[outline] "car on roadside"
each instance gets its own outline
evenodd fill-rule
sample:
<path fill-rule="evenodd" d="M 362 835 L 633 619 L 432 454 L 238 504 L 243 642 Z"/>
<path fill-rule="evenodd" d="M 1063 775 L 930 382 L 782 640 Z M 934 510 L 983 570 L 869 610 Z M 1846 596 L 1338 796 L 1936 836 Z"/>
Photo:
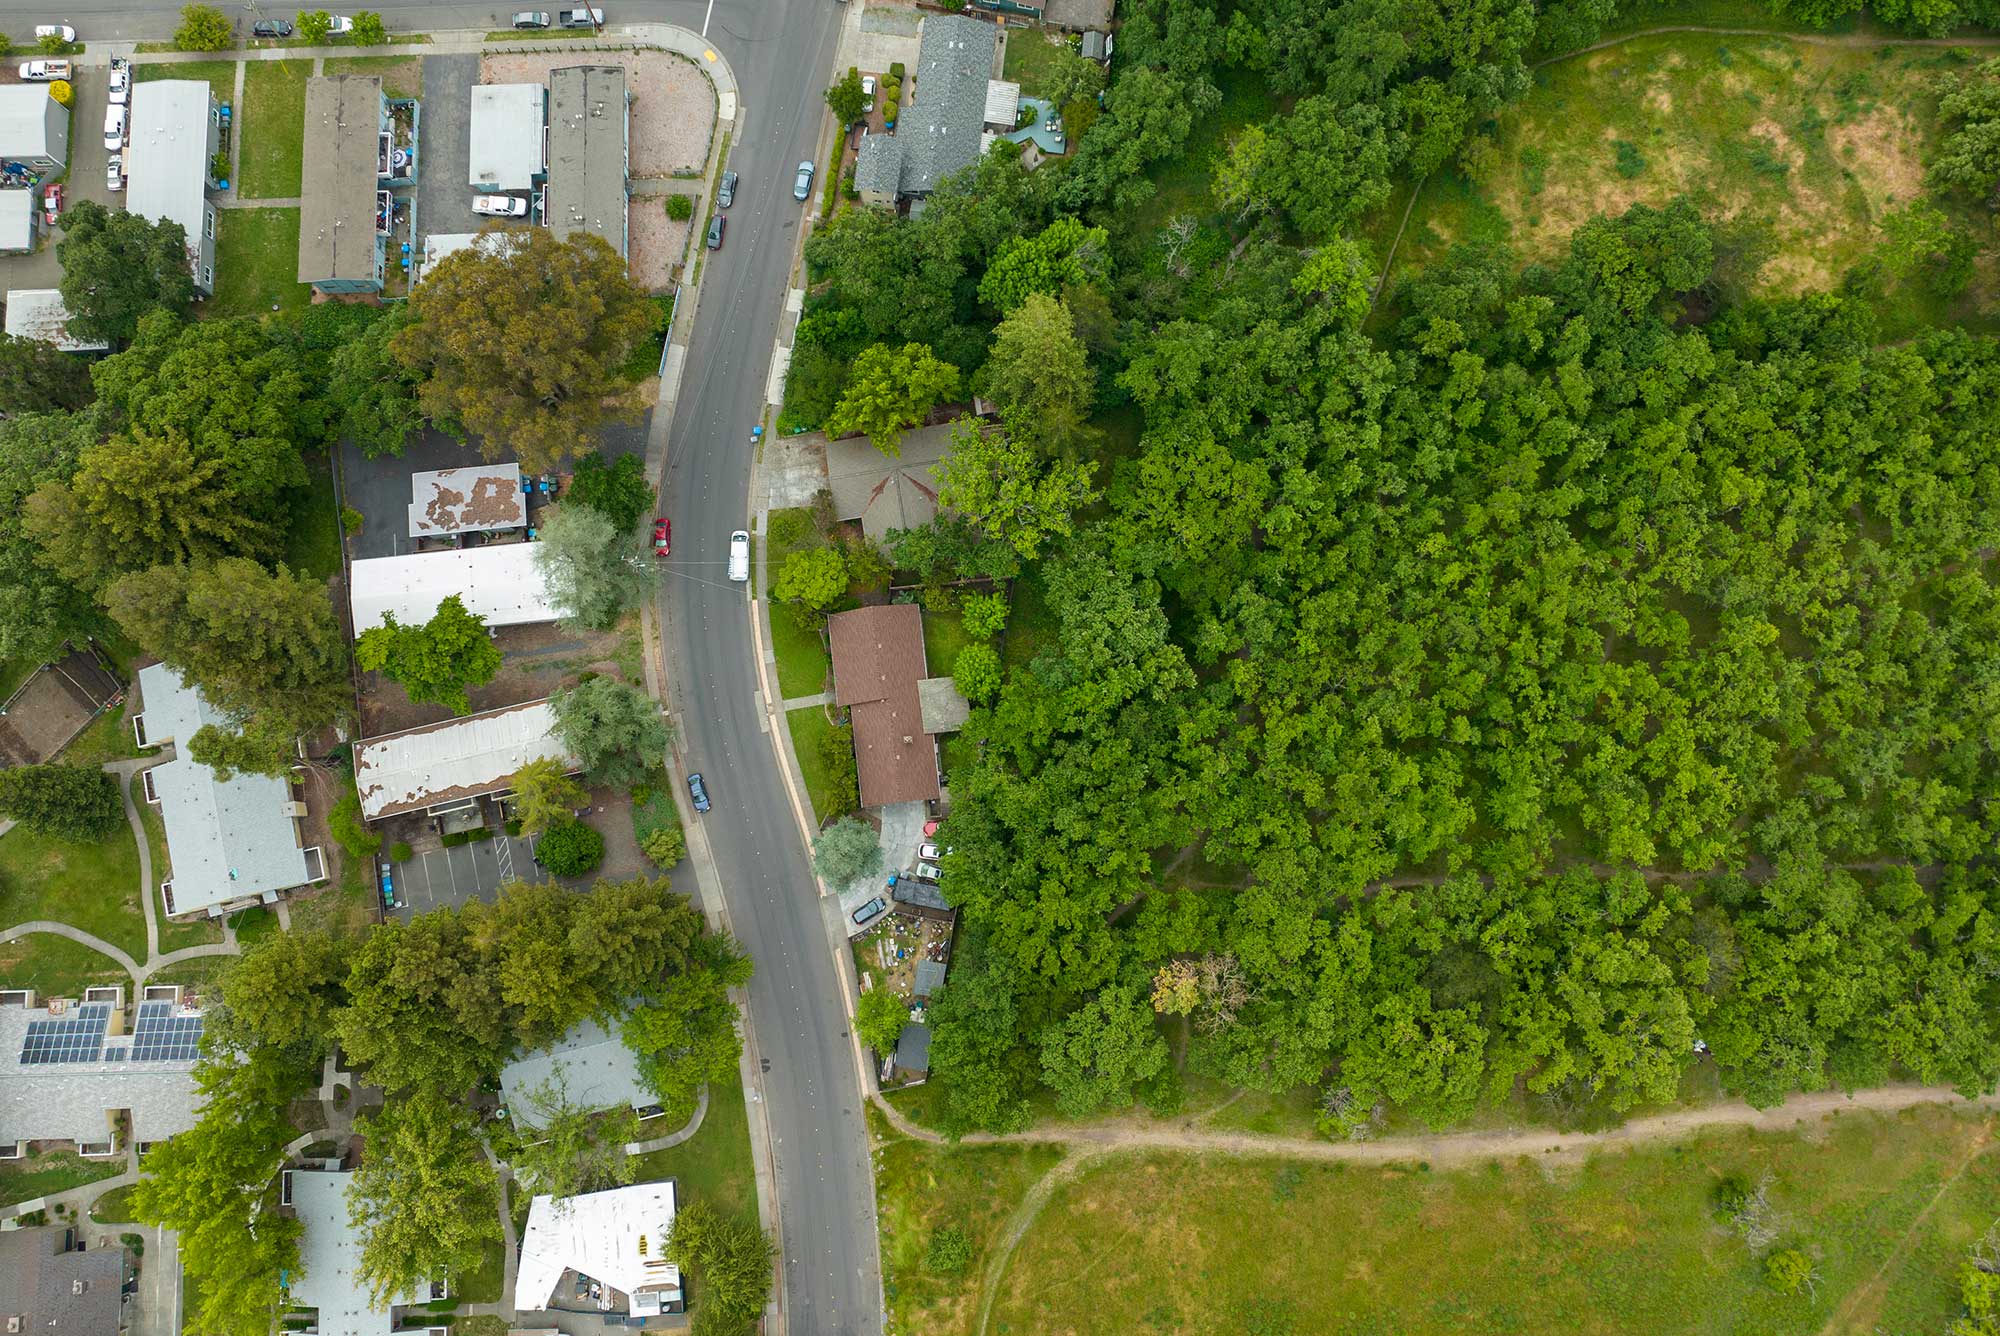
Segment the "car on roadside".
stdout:
<path fill-rule="evenodd" d="M 551 15 L 546 11 L 519 11 L 512 16 L 511 25 L 515 30 L 542 30 L 552 27 Z"/>
<path fill-rule="evenodd" d="M 652 540 L 654 554 L 657 558 L 669 556 L 671 544 L 671 521 L 664 517 L 655 517 Z"/>
<path fill-rule="evenodd" d="M 33 27 L 33 35 L 37 40 L 53 37 L 66 44 L 74 44 L 77 39 L 76 30 L 71 26 L 64 24 L 44 24 Z"/>
<path fill-rule="evenodd" d="M 711 250 L 717 250 L 722 246 L 726 224 L 726 218 L 719 213 L 712 217 L 706 236 L 706 247 Z"/>
<path fill-rule="evenodd" d="M 717 197 L 717 208 L 726 210 L 732 205 L 739 178 L 735 171 L 725 171 L 722 175 Z"/>
<path fill-rule="evenodd" d="M 815 170 L 815 165 L 811 160 L 801 161 L 798 168 L 793 192 L 796 200 L 803 201 L 808 199 Z"/>
<path fill-rule="evenodd" d="M 702 775 L 698 772 L 693 772 L 688 777 L 687 781 L 693 805 L 697 813 L 707 813 L 711 807 L 711 802 Z"/>
<path fill-rule="evenodd" d="M 71 79 L 72 75 L 72 64 L 66 60 L 37 59 L 25 62 L 18 67 L 18 75 L 23 81 L 46 82 Z"/>
<path fill-rule="evenodd" d="M 733 582 L 745 582 L 749 581 L 750 548 L 749 535 L 746 530 L 732 531 L 728 556 L 727 571 L 728 578 Z"/>
<path fill-rule="evenodd" d="M 506 194 L 483 193 L 475 196 L 473 211 L 476 215 L 503 217 L 524 217 L 528 212 L 528 202 L 522 197 Z"/>
<path fill-rule="evenodd" d="M 107 190 L 114 193 L 124 190 L 125 183 L 122 153 L 113 153 L 109 155 L 107 162 Z"/>
<path fill-rule="evenodd" d="M 114 57 L 110 63 L 109 90 L 109 102 L 114 105 L 128 104 L 131 85 L 131 74 L 129 62 L 121 58 Z"/>
<path fill-rule="evenodd" d="M 604 11 L 600 8 L 559 9 L 557 20 L 558 26 L 568 29 L 592 29 L 601 28 L 605 22 Z"/>
<path fill-rule="evenodd" d="M 855 910 L 852 915 L 852 921 L 858 926 L 864 926 L 878 918 L 887 911 L 888 905 L 885 897 L 877 896 Z"/>
<path fill-rule="evenodd" d="M 874 75 L 870 74 L 862 77 L 861 86 L 865 99 L 865 109 L 869 111 L 874 110 L 877 87 L 877 82 Z"/>
<path fill-rule="evenodd" d="M 125 145 L 128 123 L 128 107 L 121 105 L 112 105 L 107 110 L 104 126 L 103 144 L 107 151 L 121 151 Z"/>
<path fill-rule="evenodd" d="M 281 39 L 291 37 L 295 31 L 294 26 L 289 20 L 259 20 L 253 23 L 251 32 L 252 38 L 271 39 Z"/>

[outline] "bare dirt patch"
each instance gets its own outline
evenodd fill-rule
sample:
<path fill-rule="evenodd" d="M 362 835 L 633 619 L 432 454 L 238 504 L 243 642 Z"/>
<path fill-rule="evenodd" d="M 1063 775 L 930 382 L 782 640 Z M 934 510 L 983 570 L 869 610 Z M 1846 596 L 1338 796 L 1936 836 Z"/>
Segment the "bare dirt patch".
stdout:
<path fill-rule="evenodd" d="M 705 166 L 716 121 L 716 95 L 705 74 L 687 58 L 663 51 L 575 51 L 502 53 L 482 57 L 481 82 L 546 82 L 551 69 L 585 64 L 622 66 L 627 72 L 627 90 L 631 97 L 630 173 L 636 177 L 663 177 L 679 172 L 698 172 Z"/>
<path fill-rule="evenodd" d="M 1851 172 L 1875 212 L 1894 208 L 1919 196 L 1923 186 L 1922 143 L 1912 119 L 1895 108 L 1879 105 L 1857 119 L 1828 128 L 1828 144 L 1839 162 Z"/>
<path fill-rule="evenodd" d="M 492 634 L 504 657 L 501 669 L 492 682 L 468 692 L 474 712 L 539 700 L 559 688 L 575 684 L 586 670 L 622 677 L 619 659 L 629 634 L 624 624 L 607 632 L 573 631 L 551 623 L 497 628 Z M 451 711 L 444 706 L 412 704 L 401 686 L 377 673 L 361 674 L 362 735 L 371 737 L 452 718 Z"/>
<path fill-rule="evenodd" d="M 670 286 L 676 274 L 688 261 L 693 221 L 677 222 L 666 216 L 662 196 L 636 195 L 630 201 L 628 217 L 628 268 L 633 281 L 649 291 L 662 291 Z M 695 218 L 701 217 L 701 201 L 697 199 Z"/>

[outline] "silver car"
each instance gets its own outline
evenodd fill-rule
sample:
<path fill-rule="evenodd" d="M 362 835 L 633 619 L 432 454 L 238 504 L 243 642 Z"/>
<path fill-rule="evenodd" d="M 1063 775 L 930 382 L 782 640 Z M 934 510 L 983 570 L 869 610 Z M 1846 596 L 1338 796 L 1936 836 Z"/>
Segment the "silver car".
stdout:
<path fill-rule="evenodd" d="M 795 200 L 804 201 L 809 197 L 815 169 L 814 163 L 808 159 L 799 164 L 794 190 Z"/>

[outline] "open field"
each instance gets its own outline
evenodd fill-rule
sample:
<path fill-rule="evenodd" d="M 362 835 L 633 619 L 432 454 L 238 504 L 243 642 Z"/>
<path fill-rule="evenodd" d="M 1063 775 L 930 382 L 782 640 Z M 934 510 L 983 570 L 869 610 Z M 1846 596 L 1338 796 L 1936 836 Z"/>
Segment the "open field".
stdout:
<path fill-rule="evenodd" d="M 301 188 L 305 90 L 312 69 L 309 60 L 255 62 L 245 71 L 244 104 L 237 112 L 237 134 L 242 137 L 239 164 L 241 179 L 235 184 L 242 199 L 279 199 L 299 196 Z"/>
<path fill-rule="evenodd" d="M 210 314 L 225 316 L 253 315 L 269 311 L 275 305 L 287 309 L 302 309 L 310 303 L 312 289 L 297 282 L 300 211 L 296 208 L 253 208 L 222 211 L 217 224 L 216 292 L 206 308 Z"/>
<path fill-rule="evenodd" d="M 1618 215 L 1633 204 L 1660 205 L 1684 193 L 1722 227 L 1719 270 L 1724 285 L 1765 295 L 1829 290 L 1882 243 L 1881 219 L 1923 196 L 1924 170 L 1937 136 L 1934 82 L 1971 61 L 1971 54 L 1936 48 L 1845 47 L 1760 38 L 1681 33 L 1640 38 L 1539 69 L 1535 90 L 1501 115 L 1492 137 L 1475 136 L 1460 173 L 1440 172 L 1424 184 L 1395 260 L 1396 275 L 1408 275 L 1460 241 L 1504 242 L 1524 261 L 1550 260 L 1565 252 L 1571 232 L 1595 215 Z M 1991 303 L 1996 279 L 1989 268 L 1950 306 L 1899 293 L 1909 323 L 1971 318 Z M 1978 222 L 1967 209 L 1946 206 L 1961 223 Z"/>
<path fill-rule="evenodd" d="M 136 961 L 145 959 L 146 947 L 143 912 L 138 900 L 138 855 L 131 831 L 122 824 L 105 840 L 93 843 L 72 843 L 37 835 L 20 826 L 0 838 L 0 928 L 37 919 L 65 922 L 127 951 Z"/>
<path fill-rule="evenodd" d="M 1374 1166 L 1155 1151 L 1107 1155 L 1066 1166 L 1001 1273 L 987 1330 L 994 1333 L 1271 1332 L 1932 1332 L 1957 1315 L 1956 1265 L 2000 1213 L 2000 1159 L 1992 1152 L 1993 1115 L 1928 1105 L 1893 1116 L 1854 1112 L 1803 1123 L 1795 1133 L 1709 1130 L 1682 1141 L 1570 1160 L 1519 1158 L 1441 1172 L 1420 1161 Z M 883 1149 L 880 1174 L 885 1281 L 921 1246 L 932 1221 L 912 1219 L 907 1202 L 969 1202 L 992 1220 L 1038 1176 L 1019 1147 L 951 1149 L 895 1140 Z M 936 1278 L 912 1277 L 906 1331 L 972 1332 L 982 1269 L 975 1264 L 945 1293 Z M 1767 1181 L 1778 1241 L 1754 1250 L 1715 1213 L 1712 1191 L 1726 1173 Z M 1800 1248 L 1818 1274 L 1814 1295 L 1782 1296 L 1765 1279 L 1763 1258 L 1775 1248 Z"/>

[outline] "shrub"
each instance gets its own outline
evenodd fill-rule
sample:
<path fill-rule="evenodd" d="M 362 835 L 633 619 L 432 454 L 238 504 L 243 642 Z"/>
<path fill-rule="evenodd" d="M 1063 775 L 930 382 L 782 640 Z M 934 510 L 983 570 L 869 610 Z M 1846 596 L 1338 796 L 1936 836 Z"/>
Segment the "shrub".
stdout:
<path fill-rule="evenodd" d="M 364 517 L 361 512 L 351 507 L 342 507 L 340 514 L 341 525 L 345 533 L 351 536 L 361 533 L 364 523 Z"/>
<path fill-rule="evenodd" d="M 41 764 L 0 770 L 0 812 L 37 834 L 73 842 L 99 841 L 127 827 L 118 781 L 99 769 L 69 764 Z"/>
<path fill-rule="evenodd" d="M 585 876 L 602 862 L 604 843 L 601 833 L 579 821 L 571 821 L 553 826 L 542 837 L 536 849 L 537 860 L 552 874 L 561 877 Z"/>
<path fill-rule="evenodd" d="M 675 221 L 687 221 L 692 218 L 694 209 L 692 197 L 682 194 L 670 194 L 665 197 L 664 208 L 668 218 Z"/>
<path fill-rule="evenodd" d="M 218 51 L 228 48 L 233 42 L 233 24 L 220 8 L 204 4 L 188 4 L 181 9 L 181 22 L 174 35 L 173 44 L 178 51 Z"/>
<path fill-rule="evenodd" d="M 1767 1257 L 1765 1265 L 1767 1281 L 1782 1294 L 1794 1294 L 1812 1288 L 1814 1277 L 1813 1264 L 1806 1254 L 1794 1247 L 1775 1252 Z"/>
<path fill-rule="evenodd" d="M 1004 593 L 996 592 L 989 594 L 974 594 L 966 596 L 963 603 L 963 624 L 967 634 L 976 640 L 989 641 L 1004 629 L 1009 610 L 1007 598 Z"/>
<path fill-rule="evenodd" d="M 414 854 L 412 848 L 407 842 L 397 841 L 390 848 L 390 858 L 392 862 L 399 864 L 408 862 Z"/>
<path fill-rule="evenodd" d="M 1636 145 L 1622 139 L 1614 141 L 1615 159 L 1615 169 L 1620 176 L 1629 179 L 1637 177 L 1645 171 L 1646 160 Z"/>
<path fill-rule="evenodd" d="M 884 861 L 879 836 L 866 822 L 853 818 L 845 818 L 828 827 L 812 843 L 812 856 L 816 873 L 831 886 L 840 887 L 880 872 Z"/>
<path fill-rule="evenodd" d="M 925 1268 L 935 1274 L 952 1275 L 963 1272 L 972 1260 L 972 1244 L 968 1236 L 959 1229 L 946 1226 L 933 1231 L 926 1253 Z"/>
<path fill-rule="evenodd" d="M 664 870 L 670 869 L 679 863 L 686 855 L 687 847 L 684 833 L 677 827 L 661 826 L 650 832 L 641 842 L 641 848 L 649 860 Z"/>
<path fill-rule="evenodd" d="M 362 10 L 354 14 L 351 35 L 354 44 L 366 46 L 383 45 L 389 41 L 383 20 L 378 12 Z"/>
<path fill-rule="evenodd" d="M 955 684 L 968 700 L 976 704 L 984 702 L 997 692 L 1001 684 L 1001 665 L 997 654 L 988 644 L 974 643 L 962 649 L 954 666 L 953 679 Z"/>
<path fill-rule="evenodd" d="M 895 1047 L 905 1026 L 909 1023 L 910 1003 L 883 985 L 862 993 L 857 1004 L 855 1025 L 856 1033 L 876 1053 L 887 1053 Z"/>
<path fill-rule="evenodd" d="M 365 858 L 374 856 L 381 849 L 382 837 L 368 830 L 363 822 L 357 794 L 350 793 L 338 802 L 329 814 L 329 828 L 335 840 L 350 857 Z"/>
<path fill-rule="evenodd" d="M 822 817 L 842 815 L 859 810 L 858 780 L 853 752 L 853 733 L 851 725 L 843 724 L 832 728 L 822 735 L 818 744 L 820 760 L 828 776 L 829 786 L 828 800 L 830 811 L 818 814 Z"/>

